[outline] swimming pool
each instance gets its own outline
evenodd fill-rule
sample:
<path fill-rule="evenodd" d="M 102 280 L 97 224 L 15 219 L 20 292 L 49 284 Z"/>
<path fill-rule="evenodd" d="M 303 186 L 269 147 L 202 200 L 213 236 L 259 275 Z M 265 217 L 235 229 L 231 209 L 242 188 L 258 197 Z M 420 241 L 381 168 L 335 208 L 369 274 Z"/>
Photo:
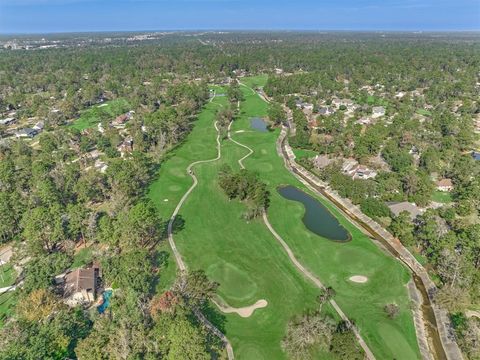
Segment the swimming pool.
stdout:
<path fill-rule="evenodd" d="M 103 299 L 103 300 L 102 304 L 97 307 L 98 312 L 101 314 L 107 309 L 110 303 L 110 299 L 112 295 L 112 290 L 106 290 L 108 291 L 104 291 L 102 295 Z"/>

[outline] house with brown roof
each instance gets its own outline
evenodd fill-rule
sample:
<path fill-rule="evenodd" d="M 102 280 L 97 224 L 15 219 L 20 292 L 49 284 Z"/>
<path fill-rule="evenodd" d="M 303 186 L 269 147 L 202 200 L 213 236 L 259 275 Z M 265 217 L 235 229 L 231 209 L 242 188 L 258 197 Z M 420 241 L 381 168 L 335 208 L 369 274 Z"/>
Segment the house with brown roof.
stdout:
<path fill-rule="evenodd" d="M 85 305 L 89 305 L 96 300 L 100 277 L 101 277 L 101 268 L 95 265 L 89 268 L 78 268 L 65 275 L 64 292 L 64 300 L 66 304 L 70 306 Z"/>
<path fill-rule="evenodd" d="M 437 181 L 436 186 L 437 186 L 437 190 L 447 192 L 449 192 L 453 190 L 453 184 L 452 180 L 447 178 L 444 178 Z"/>
<path fill-rule="evenodd" d="M 425 211 L 416 206 L 416 204 L 407 202 L 408 201 L 403 201 L 405 202 L 397 202 L 387 203 L 387 205 L 392 213 L 396 216 L 403 212 L 407 212 L 410 216 L 411 220 L 414 220 L 417 216 L 422 214 Z"/>
<path fill-rule="evenodd" d="M 326 155 L 317 155 L 313 161 L 314 165 L 317 169 L 322 169 L 326 167 L 332 163 L 335 160 L 330 158 Z"/>

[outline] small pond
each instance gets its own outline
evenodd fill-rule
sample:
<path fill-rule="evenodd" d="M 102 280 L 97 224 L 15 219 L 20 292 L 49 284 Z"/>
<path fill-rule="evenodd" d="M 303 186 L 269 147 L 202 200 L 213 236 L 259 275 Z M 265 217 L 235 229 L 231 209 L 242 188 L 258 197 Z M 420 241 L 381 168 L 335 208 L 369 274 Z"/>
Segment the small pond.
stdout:
<path fill-rule="evenodd" d="M 304 192 L 293 186 L 290 185 L 281 187 L 277 190 L 281 196 L 289 200 L 301 202 L 305 208 L 305 213 L 302 220 L 306 227 L 315 234 L 333 241 L 344 242 L 351 240 L 351 237 L 348 231 L 340 224 L 335 216 L 321 203 L 316 199 Z"/>
<path fill-rule="evenodd" d="M 262 132 L 267 132 L 267 123 L 261 118 L 256 117 L 251 119 L 251 127 L 256 130 Z"/>

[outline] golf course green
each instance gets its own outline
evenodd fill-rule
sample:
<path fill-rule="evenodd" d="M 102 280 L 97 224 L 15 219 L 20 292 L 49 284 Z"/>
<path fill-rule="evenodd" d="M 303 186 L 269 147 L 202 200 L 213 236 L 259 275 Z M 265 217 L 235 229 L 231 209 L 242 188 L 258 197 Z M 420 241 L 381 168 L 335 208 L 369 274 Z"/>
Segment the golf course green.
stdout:
<path fill-rule="evenodd" d="M 240 107 L 240 115 L 232 127 L 232 138 L 253 149 L 254 153 L 243 161 L 246 168 L 258 172 L 263 181 L 268 184 L 271 196 L 268 218 L 276 231 L 288 244 L 298 260 L 325 284 L 334 288 L 336 292 L 335 300 L 348 317 L 354 321 L 363 338 L 378 359 L 420 359 L 406 285 L 410 278 L 408 271 L 398 262 L 383 252 L 365 235 L 340 214 L 328 201 L 313 194 L 285 169 L 282 159 L 276 154 L 275 142 L 280 130 L 261 132 L 251 128 L 251 118 L 266 116 L 268 106 L 251 88 L 264 82 L 266 77 L 242 78 L 245 85 L 241 87 L 244 97 Z M 218 171 L 225 164 L 239 170 L 238 160 L 247 154 L 247 150 L 224 138 L 221 148 L 222 156 L 219 161 L 196 165 L 193 169 L 199 183 L 178 213 L 183 225 L 174 235 L 177 246 L 189 270 L 204 269 L 211 280 L 219 282 L 218 294 L 229 306 L 242 307 L 253 304 L 260 299 L 268 300 L 268 306 L 256 310 L 251 317 L 243 318 L 236 314 L 223 314 L 223 320 L 212 320 L 232 343 L 236 359 L 282 359 L 286 357 L 280 346 L 289 319 L 317 306 L 315 300 L 318 290 L 293 266 L 288 257 L 261 219 L 248 222 L 241 218 L 246 206 L 235 200 L 229 201 L 217 184 Z M 186 171 L 187 166 L 194 161 L 216 158 L 216 133 L 214 125 L 216 111 L 227 104 L 227 97 L 216 97 L 206 105 L 185 142 L 173 150 L 161 165 L 157 180 L 149 187 L 149 196 L 155 203 L 163 219 L 168 219 L 182 196 L 193 183 Z M 341 226 L 350 233 L 352 240 L 344 243 L 331 241 L 308 230 L 302 221 L 305 209 L 301 203 L 285 199 L 275 189 L 287 185 L 292 185 L 320 201 L 337 219 Z M 396 303 L 401 311 L 395 319 L 388 318 L 384 310 L 384 305 Z M 353 275 L 367 276 L 368 281 L 360 284 L 348 280 Z M 328 353 L 318 353 L 319 360 L 332 358 Z M 169 266 L 175 266 L 171 256 Z M 328 305 L 325 311 L 332 311 Z"/>

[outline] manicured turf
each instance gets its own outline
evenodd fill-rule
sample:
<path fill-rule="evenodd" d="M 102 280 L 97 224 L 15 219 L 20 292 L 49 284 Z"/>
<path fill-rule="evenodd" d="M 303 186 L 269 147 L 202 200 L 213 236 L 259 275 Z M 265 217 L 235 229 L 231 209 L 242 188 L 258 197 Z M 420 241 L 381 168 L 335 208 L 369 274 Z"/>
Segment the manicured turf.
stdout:
<path fill-rule="evenodd" d="M 431 199 L 433 201 L 441 203 L 448 203 L 452 202 L 452 197 L 450 193 L 449 192 L 435 191 L 432 196 Z"/>
<path fill-rule="evenodd" d="M 216 179 L 218 170 L 223 163 L 228 163 L 235 167 L 244 150 L 229 141 L 224 141 L 222 149 L 224 158 L 218 162 L 200 165 L 194 168 L 199 184 L 180 212 L 179 217 L 185 221 L 184 228 L 175 234 L 176 243 L 190 270 L 204 269 L 211 279 L 220 283 L 219 294 L 231 306 L 248 306 L 260 299 L 266 299 L 269 303 L 266 308 L 258 310 L 249 318 L 242 318 L 235 314 L 221 316 L 226 320 L 214 321 L 226 333 L 234 348 L 236 359 L 281 359 L 286 357 L 279 346 L 290 318 L 316 306 L 315 297 L 319 292 L 301 276 L 290 264 L 287 257 L 262 223 L 257 221 L 248 223 L 241 218 L 245 206 L 237 202 L 230 202 L 217 187 Z M 215 142 L 216 132 L 213 126 L 215 114 L 220 104 L 226 104 L 226 98 L 215 98 L 201 114 L 186 142 L 175 150 L 167 161 L 161 166 L 158 179 L 150 188 L 149 195 L 156 204 L 163 218 L 167 219 L 182 196 L 192 183 L 185 170 L 189 163 L 197 160 L 215 158 L 216 154 Z M 161 272 L 160 288 L 166 288 L 162 276 L 171 277 Z M 168 268 L 172 267 L 174 258 L 170 258 Z"/>
<path fill-rule="evenodd" d="M 95 105 L 86 110 L 82 111 L 80 117 L 74 121 L 71 127 L 80 130 L 82 130 L 93 127 L 103 120 L 109 119 L 114 120 L 115 117 L 124 113 L 130 110 L 130 106 L 128 102 L 124 99 L 114 99 L 116 100 L 109 101 L 99 105 Z"/>
<path fill-rule="evenodd" d="M 194 170 L 200 182 L 179 212 L 184 226 L 175 236 L 176 243 L 189 269 L 204 269 L 211 279 L 220 283 L 219 295 L 232 306 L 247 306 L 264 297 L 269 303 L 268 307 L 256 311 L 252 317 L 244 319 L 236 315 L 226 315 L 223 329 L 231 341 L 238 359 L 280 359 L 285 357 L 279 345 L 288 319 L 308 308 L 314 307 L 314 298 L 318 291 L 297 272 L 279 245 L 259 219 L 248 223 L 240 217 L 246 208 L 238 201 L 229 201 L 218 187 L 217 174 L 221 165 L 226 163 L 238 170 L 237 160 L 248 152 L 229 141 L 223 141 L 221 161 L 196 166 Z M 407 291 L 405 285 L 409 278 L 408 272 L 395 260 L 382 252 L 364 235 L 344 218 L 327 201 L 320 199 L 352 234 L 354 240 L 343 244 L 332 242 L 309 232 L 301 221 L 304 210 L 302 204 L 282 198 L 276 191 L 276 186 L 290 184 L 309 191 L 284 168 L 282 159 L 276 154 L 275 143 L 279 131 L 234 133 L 238 130 L 250 130 L 250 117 L 266 115 L 267 105 L 247 88 L 241 87 L 245 97 L 241 107 L 241 115 L 232 128 L 235 139 L 252 148 L 255 153 L 244 161 L 246 168 L 257 171 L 270 188 L 271 200 L 268 216 L 273 226 L 294 251 L 298 259 L 328 285 L 332 286 L 337 292 L 335 299 L 347 315 L 356 322 L 362 335 L 378 359 L 414 359 L 419 357 Z M 192 161 L 216 157 L 214 121 L 215 111 L 226 99 L 217 97 L 202 113 L 187 141 L 175 150 L 161 167 L 158 180 L 150 187 L 149 195 L 155 202 L 164 219 L 168 218 L 181 197 L 192 183 L 184 170 Z M 394 302 L 400 306 L 400 315 L 394 320 L 388 319 L 383 310 L 384 305 Z M 356 284 L 347 280 L 351 275 L 366 275 L 370 280 L 365 284 Z M 261 85 L 265 77 L 241 79 L 248 86 Z M 325 358 L 325 354 L 319 354 L 319 358 Z"/>

